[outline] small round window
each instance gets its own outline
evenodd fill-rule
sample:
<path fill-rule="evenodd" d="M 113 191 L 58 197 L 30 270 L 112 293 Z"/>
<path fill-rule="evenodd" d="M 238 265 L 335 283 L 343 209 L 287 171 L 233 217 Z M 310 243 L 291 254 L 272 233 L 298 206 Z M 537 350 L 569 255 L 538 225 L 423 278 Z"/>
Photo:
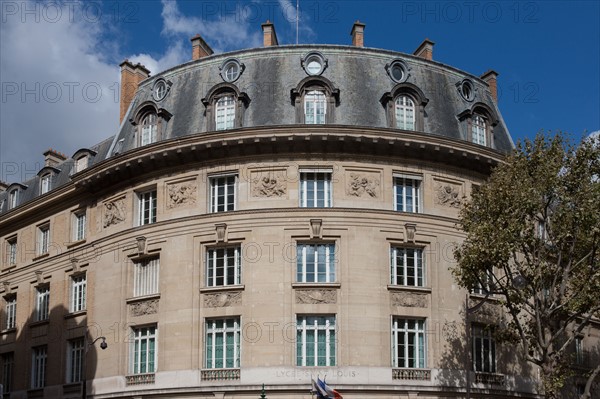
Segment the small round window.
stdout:
<path fill-rule="evenodd" d="M 159 101 L 163 100 L 166 96 L 168 92 L 168 86 L 165 80 L 163 79 L 159 79 L 159 80 L 155 82 L 153 89 L 153 97 L 155 101 Z"/>
<path fill-rule="evenodd" d="M 396 60 L 390 64 L 386 65 L 386 70 L 391 79 L 395 82 L 398 83 L 404 82 L 408 76 L 408 69 L 406 65 L 400 60 Z"/>
<path fill-rule="evenodd" d="M 244 69 L 244 65 L 237 60 L 233 59 L 225 61 L 223 65 L 220 69 L 221 69 L 221 75 L 223 79 L 227 82 L 233 82 L 237 80 L 241 75 Z"/>
<path fill-rule="evenodd" d="M 469 80 L 463 80 L 460 85 L 459 90 L 460 93 L 463 98 L 468 101 L 472 101 L 473 100 L 475 95 L 474 90 L 473 83 Z"/>
<path fill-rule="evenodd" d="M 320 53 L 310 53 L 302 60 L 302 65 L 305 71 L 308 75 L 315 76 L 321 75 L 327 66 L 327 62 Z"/>

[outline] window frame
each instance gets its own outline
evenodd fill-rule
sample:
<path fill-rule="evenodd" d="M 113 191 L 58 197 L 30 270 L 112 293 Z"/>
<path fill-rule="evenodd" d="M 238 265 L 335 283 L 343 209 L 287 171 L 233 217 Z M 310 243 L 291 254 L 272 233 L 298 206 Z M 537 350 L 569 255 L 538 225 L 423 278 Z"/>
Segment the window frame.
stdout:
<path fill-rule="evenodd" d="M 13 236 L 9 237 L 5 240 L 6 258 L 6 263 L 8 267 L 14 266 L 17 264 L 18 254 L 18 239 L 17 234 Z"/>
<path fill-rule="evenodd" d="M 66 377 L 66 383 L 77 383 L 84 380 L 84 360 L 86 347 L 86 341 L 85 337 L 78 337 L 67 341 L 67 348 Z"/>
<path fill-rule="evenodd" d="M 473 323 L 471 326 L 471 339 L 472 343 L 471 347 L 472 367 L 475 372 L 490 373 L 496 373 L 497 367 L 497 357 L 496 342 L 493 336 L 493 329 L 477 323 Z M 478 347 L 480 351 L 478 354 Z"/>
<path fill-rule="evenodd" d="M 151 324 L 151 325 L 131 327 L 131 334 L 129 350 L 129 375 L 151 374 L 156 373 L 158 369 L 158 324 Z M 146 349 L 144 350 L 141 344 L 144 340 L 146 343 Z M 141 360 L 145 357 L 140 356 L 144 351 L 146 361 Z M 153 342 L 153 349 L 150 348 L 150 342 Z M 152 366 L 152 370 L 148 369 L 151 364 Z M 142 366 L 144 366 L 144 371 L 142 371 Z M 143 334 L 144 330 L 147 333 Z"/>
<path fill-rule="evenodd" d="M 31 378 L 30 385 L 32 389 L 43 389 L 46 385 L 47 363 L 47 355 L 48 349 L 47 345 L 41 345 L 32 348 Z"/>
<path fill-rule="evenodd" d="M 418 86 L 405 81 L 395 85 L 389 92 L 385 92 L 380 99 L 380 102 L 384 109 L 387 123 L 387 127 L 395 129 L 401 129 L 409 131 L 416 131 L 425 132 L 425 108 L 428 104 L 429 100 Z M 398 123 L 396 111 L 396 100 L 403 96 L 404 96 L 412 100 L 414 109 L 414 124 L 413 129 L 403 129 L 402 127 L 398 127 Z"/>
<path fill-rule="evenodd" d="M 294 104 L 296 112 L 296 124 L 307 124 L 306 113 L 306 97 L 311 93 L 316 91 L 324 93 L 324 118 L 322 122 L 313 124 L 331 124 L 335 123 L 335 111 L 340 103 L 340 90 L 333 85 L 331 81 L 321 76 L 313 75 L 315 76 L 308 76 L 300 81 L 298 85 L 290 91 L 292 104 Z"/>
<path fill-rule="evenodd" d="M 206 264 L 205 271 L 206 275 L 205 282 L 205 287 L 228 287 L 241 285 L 242 271 L 242 249 L 241 245 L 226 246 L 210 247 L 206 248 L 205 263 Z M 218 272 L 219 267 L 217 263 L 219 251 L 224 251 L 223 258 L 223 272 L 220 278 L 223 280 L 222 284 L 218 284 L 219 277 Z M 232 258 L 233 264 L 229 264 L 226 260 L 230 260 L 227 251 L 229 251 L 233 249 L 233 256 Z M 233 282 L 228 284 L 228 279 L 233 273 Z"/>
<path fill-rule="evenodd" d="M 391 272 L 390 285 L 401 287 L 426 287 L 427 282 L 426 271 L 425 252 L 423 248 L 419 247 L 411 247 L 399 245 L 392 245 L 390 249 L 390 264 Z M 411 269 L 407 263 L 408 257 L 407 251 L 413 251 L 413 275 L 409 277 L 409 270 Z M 398 251 L 404 251 L 403 258 L 403 265 L 398 265 Z M 411 277 L 413 280 L 413 284 L 409 284 Z M 402 277 L 402 282 L 399 282 L 399 277 Z M 397 273 L 401 269 L 403 273 Z"/>
<path fill-rule="evenodd" d="M 17 295 L 15 294 L 4 295 L 5 311 L 4 330 L 11 330 L 16 329 L 17 323 L 16 325 L 17 307 Z"/>
<path fill-rule="evenodd" d="M 158 198 L 158 191 L 155 186 L 136 191 L 136 200 L 137 226 L 143 226 L 153 224 L 157 222 Z M 149 214 L 146 216 L 146 212 Z"/>
<path fill-rule="evenodd" d="M 87 216 L 86 211 L 87 210 L 83 209 L 72 212 L 72 238 L 73 242 L 77 242 L 85 240 L 87 235 Z"/>
<path fill-rule="evenodd" d="M 335 314 L 318 314 L 314 315 L 296 315 L 296 367 L 335 367 L 337 364 L 337 318 Z M 325 353 L 325 364 L 320 364 L 319 351 L 323 350 L 320 345 L 324 345 Z M 325 331 L 325 342 L 319 342 L 319 331 Z M 313 341 L 311 346 L 307 339 L 308 332 L 313 332 Z M 308 357 L 308 353 L 309 346 L 313 348 L 312 356 Z M 308 321 L 314 318 L 314 323 L 309 326 Z M 310 365 L 308 363 L 309 358 L 313 360 Z M 320 319 L 325 322 L 323 324 L 319 323 Z M 333 325 L 330 321 L 333 320 Z"/>
<path fill-rule="evenodd" d="M 49 253 L 50 249 L 51 240 L 50 233 L 51 235 L 50 228 L 50 222 L 47 222 L 37 226 L 37 238 L 38 250 L 37 252 L 38 256 L 44 255 Z"/>
<path fill-rule="evenodd" d="M 295 282 L 302 284 L 325 284 L 337 282 L 337 263 L 336 242 L 331 242 L 327 241 L 319 242 L 309 241 L 305 242 L 301 242 L 296 243 L 296 275 Z M 309 247 L 313 247 L 313 253 L 312 266 L 314 278 L 312 281 L 307 279 L 308 271 L 309 254 L 307 254 Z M 320 281 L 319 276 L 325 274 L 325 281 Z M 319 247 L 324 247 L 325 254 L 319 252 Z M 325 261 L 325 265 L 320 263 L 321 259 Z M 324 273 L 319 271 L 324 269 Z"/>
<path fill-rule="evenodd" d="M 70 275 L 70 285 L 69 290 L 70 294 L 69 303 L 69 308 L 71 313 L 81 312 L 86 311 L 87 307 L 87 273 L 83 272 Z"/>
<path fill-rule="evenodd" d="M 312 88 L 307 88 L 303 96 L 304 112 L 304 124 L 311 125 L 319 125 L 326 124 L 327 116 L 327 96 L 325 91 L 319 87 L 310 87 Z M 312 105 L 312 112 L 308 113 L 309 105 Z M 322 114 L 318 113 L 321 108 L 322 110 Z M 308 121 L 312 119 L 312 123 Z"/>
<path fill-rule="evenodd" d="M 219 131 L 228 130 L 235 128 L 236 112 L 236 100 L 234 94 L 227 92 L 215 97 L 214 111 L 215 119 L 214 123 L 215 125 L 215 131 Z M 223 121 L 222 123 L 218 120 L 222 117 Z"/>
<path fill-rule="evenodd" d="M 425 318 L 416 318 L 401 316 L 393 316 L 391 328 L 392 360 L 392 368 L 423 369 L 427 368 L 428 345 L 427 342 L 428 338 L 427 329 L 427 322 Z M 409 334 L 414 334 L 413 342 L 418 343 L 420 335 L 423 344 L 421 350 L 419 350 L 420 346 L 417 344 L 413 345 L 415 352 L 413 353 L 415 366 L 410 366 L 410 343 Z M 400 334 L 405 334 L 402 345 L 399 344 Z M 415 323 L 414 329 L 409 328 L 407 324 L 411 321 Z M 404 350 L 402 357 L 400 355 L 399 346 L 403 346 Z M 421 323 L 420 328 L 416 323 Z M 401 362 L 403 357 L 404 359 L 403 365 Z"/>
<path fill-rule="evenodd" d="M 204 340 L 204 352 L 205 356 L 204 365 L 204 369 L 239 369 L 241 365 L 242 337 L 241 332 L 241 316 L 227 316 L 229 317 L 205 318 L 204 325 L 205 329 Z M 221 367 L 217 367 L 217 349 L 218 344 L 216 338 L 218 334 L 223 334 L 223 356 L 220 360 Z M 233 355 L 232 357 L 233 365 L 230 367 L 227 366 L 228 357 L 227 359 L 228 346 L 233 346 Z M 228 345 L 227 340 L 227 333 L 233 333 L 233 343 Z M 219 328 L 215 325 L 217 321 L 222 321 L 222 327 Z M 228 321 L 233 321 L 233 327 L 226 326 Z"/>
<path fill-rule="evenodd" d="M 477 145 L 481 145 L 490 148 L 495 148 L 494 137 L 494 127 L 498 125 L 499 119 L 495 111 L 486 104 L 478 102 L 471 106 L 471 108 L 465 110 L 456 116 L 462 124 L 461 129 L 464 133 L 464 137 L 467 141 Z M 476 117 L 482 118 L 485 123 L 483 144 L 475 140 L 474 131 Z"/>
<path fill-rule="evenodd" d="M 8 196 L 8 210 L 16 208 L 19 204 L 19 189 L 17 188 L 13 188 L 15 189 L 10 190 Z"/>
<path fill-rule="evenodd" d="M 89 166 L 89 156 L 87 155 L 83 155 L 79 157 L 77 157 L 74 161 L 74 173 L 78 173 L 88 168 Z M 82 166 L 83 162 L 85 164 Z"/>
<path fill-rule="evenodd" d="M 47 193 L 52 190 L 52 180 L 53 176 L 52 173 L 47 172 L 49 173 L 42 174 L 40 177 L 40 194 L 42 195 Z"/>
<path fill-rule="evenodd" d="M 397 173 L 393 173 L 393 195 L 394 211 L 410 213 L 423 213 L 423 177 L 419 175 Z M 402 179 L 403 183 L 408 180 L 412 181 L 414 184 L 408 187 L 412 187 L 411 202 L 412 210 L 406 210 L 407 198 L 406 191 L 403 190 L 404 194 L 402 196 L 402 209 L 399 209 L 398 197 L 399 195 L 398 190 L 398 186 L 407 187 L 406 184 L 398 185 L 398 179 Z M 415 187 L 414 182 L 418 182 L 416 189 Z"/>
<path fill-rule="evenodd" d="M 237 172 L 233 173 L 228 173 L 212 175 L 208 175 L 209 183 L 208 185 L 209 193 L 208 197 L 209 201 L 209 213 L 216 213 L 229 212 L 237 210 L 238 194 L 238 186 L 239 176 Z M 219 197 L 218 191 L 220 186 L 214 183 L 220 179 L 226 179 L 224 185 L 224 193 L 223 195 L 224 201 L 222 205 L 217 201 Z M 229 195 L 228 188 L 233 186 L 233 202 L 229 203 Z M 235 179 L 232 184 L 226 181 L 231 178 Z M 219 210 L 219 206 L 223 206 L 224 210 Z M 232 209 L 228 209 L 231 205 Z"/>
<path fill-rule="evenodd" d="M 250 99 L 246 93 L 239 90 L 239 88 L 230 82 L 221 82 L 210 89 L 201 101 L 205 107 L 205 111 L 206 131 L 220 131 L 238 128 L 243 126 L 245 111 L 250 103 Z M 234 117 L 232 126 L 228 126 L 222 129 L 217 129 L 217 104 L 220 99 L 229 96 L 233 96 Z M 239 76 L 244 71 L 241 68 Z"/>
<path fill-rule="evenodd" d="M 50 310 L 50 285 L 46 283 L 37 286 L 35 292 L 35 321 L 38 322 L 45 321 L 49 320 Z"/>
<path fill-rule="evenodd" d="M 132 290 L 134 298 L 161 294 L 160 293 L 160 257 L 145 257 L 133 261 L 133 285 Z"/>
<path fill-rule="evenodd" d="M 416 103 L 412 96 L 405 93 L 401 93 L 394 98 L 394 112 L 395 128 L 410 131 L 416 131 L 416 118 L 417 110 Z M 409 119 L 407 115 L 407 110 L 411 110 L 412 114 L 412 127 L 409 127 L 407 120 Z M 404 116 L 401 127 L 401 122 L 398 113 L 399 108 L 404 111 Z M 411 104 L 401 104 L 399 107 L 398 100 L 404 99 Z"/>
<path fill-rule="evenodd" d="M 300 169 L 299 174 L 299 207 L 304 208 L 329 208 L 333 207 L 333 170 L 328 168 L 324 169 Z M 319 206 L 319 199 L 318 195 L 319 189 L 318 185 L 320 181 L 318 178 L 320 174 L 327 175 L 328 178 L 323 180 L 323 206 Z M 312 192 L 315 196 L 309 199 L 308 195 L 310 191 L 308 187 L 308 179 L 306 178 L 308 174 L 314 175 Z M 312 201 L 312 205 L 308 204 Z"/>

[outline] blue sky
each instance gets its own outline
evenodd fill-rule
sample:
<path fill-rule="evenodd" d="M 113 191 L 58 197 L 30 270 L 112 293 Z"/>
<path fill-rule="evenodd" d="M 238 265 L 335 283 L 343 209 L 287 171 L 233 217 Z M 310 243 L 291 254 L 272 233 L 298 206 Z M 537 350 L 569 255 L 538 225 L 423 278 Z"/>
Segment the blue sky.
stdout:
<path fill-rule="evenodd" d="M 188 60 L 191 53 L 189 38 L 199 32 L 218 53 L 262 45 L 260 24 L 268 19 L 275 23 L 280 44 L 295 44 L 295 0 L 198 1 L 192 0 L 135 1 L 121 0 L 73 2 L 0 0 L 0 79 L 2 86 L 0 105 L 0 179 L 8 182 L 24 180 L 37 172 L 43 161 L 42 152 L 51 147 L 70 155 L 82 147 L 88 147 L 115 133 L 118 128 L 118 103 L 116 95 L 119 79 L 119 63 L 126 58 L 144 63 L 154 73 Z M 351 24 L 358 19 L 366 24 L 365 46 L 412 53 L 425 37 L 435 42 L 433 59 L 477 75 L 491 68 L 499 72 L 499 107 L 515 141 L 533 136 L 540 130 L 564 130 L 578 137 L 600 130 L 600 1 L 316 1 L 300 0 L 299 43 L 349 44 Z"/>

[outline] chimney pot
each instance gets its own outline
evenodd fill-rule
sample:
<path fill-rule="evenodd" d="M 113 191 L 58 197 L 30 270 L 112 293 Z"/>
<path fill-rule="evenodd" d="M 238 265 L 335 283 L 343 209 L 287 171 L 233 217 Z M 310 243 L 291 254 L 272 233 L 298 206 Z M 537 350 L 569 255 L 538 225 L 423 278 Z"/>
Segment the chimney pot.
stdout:
<path fill-rule="evenodd" d="M 55 166 L 64 161 L 68 158 L 63 154 L 51 148 L 47 149 L 43 154 L 45 158 L 45 166 Z"/>
<path fill-rule="evenodd" d="M 415 56 L 429 60 L 433 60 L 433 47 L 435 43 L 427 38 L 426 38 L 413 53 Z"/>
<path fill-rule="evenodd" d="M 354 24 L 350 33 L 352 37 L 352 45 L 358 47 L 364 47 L 364 29 L 366 25 L 358 20 L 354 23 Z"/>
<path fill-rule="evenodd" d="M 488 71 L 481 75 L 481 79 L 485 81 L 488 85 L 493 99 L 496 103 L 498 101 L 497 84 L 497 78 L 499 74 L 496 71 L 492 70 L 488 70 Z"/>
<path fill-rule="evenodd" d="M 215 52 L 213 50 L 199 34 L 197 34 L 190 39 L 192 44 L 192 60 L 197 60 L 211 55 Z"/>
<path fill-rule="evenodd" d="M 274 24 L 267 20 L 266 22 L 261 25 L 263 32 L 263 43 L 264 47 L 276 46 L 278 45 L 278 41 L 275 29 Z"/>

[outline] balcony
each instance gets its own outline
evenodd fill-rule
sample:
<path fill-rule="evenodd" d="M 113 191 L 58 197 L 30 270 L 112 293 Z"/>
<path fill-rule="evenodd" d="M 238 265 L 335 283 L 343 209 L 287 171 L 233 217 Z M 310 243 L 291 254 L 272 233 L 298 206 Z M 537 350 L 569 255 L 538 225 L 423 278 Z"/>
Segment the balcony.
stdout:
<path fill-rule="evenodd" d="M 505 382 L 505 375 L 501 374 L 484 372 L 475 372 L 475 382 L 477 383 L 495 385 L 503 385 Z"/>
<path fill-rule="evenodd" d="M 201 371 L 201 379 L 204 381 L 225 381 L 240 380 L 240 369 L 206 369 Z"/>
<path fill-rule="evenodd" d="M 126 376 L 126 386 L 137 385 L 151 384 L 155 383 L 155 374 L 153 373 L 148 373 L 146 374 L 140 374 L 130 375 Z"/>
<path fill-rule="evenodd" d="M 427 369 L 409 368 L 393 368 L 392 371 L 392 376 L 393 380 L 409 380 L 426 381 L 430 381 L 431 377 L 431 370 Z"/>

